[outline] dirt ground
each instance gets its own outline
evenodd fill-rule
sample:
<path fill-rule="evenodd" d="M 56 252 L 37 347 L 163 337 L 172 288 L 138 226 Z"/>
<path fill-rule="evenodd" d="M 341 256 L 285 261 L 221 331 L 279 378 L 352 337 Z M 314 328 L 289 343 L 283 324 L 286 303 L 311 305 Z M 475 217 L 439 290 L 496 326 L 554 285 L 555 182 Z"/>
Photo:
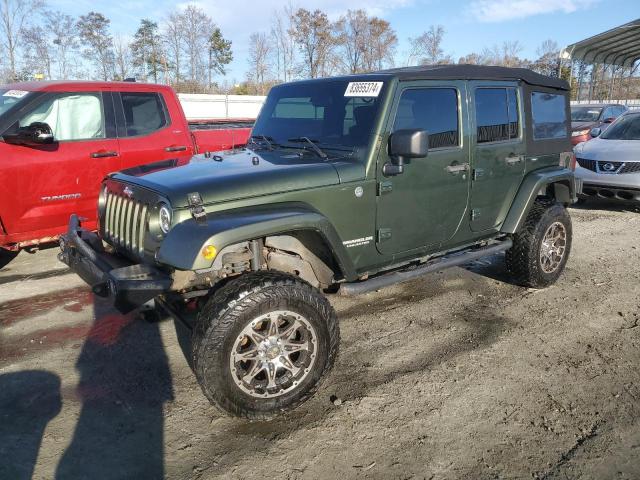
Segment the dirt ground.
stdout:
<path fill-rule="evenodd" d="M 510 285 L 500 256 L 353 299 L 332 298 L 341 322 L 342 342 L 340 356 L 332 373 L 313 399 L 288 416 L 268 423 L 252 423 L 222 416 L 206 402 L 185 360 L 173 322 L 148 323 L 131 315 L 121 316 L 95 297 L 55 259 L 56 249 L 43 250 L 33 255 L 23 253 L 0 272 L 0 479 L 165 478 L 177 479 L 252 478 L 320 479 L 343 478 L 404 479 L 484 479 L 495 478 L 584 479 L 640 479 L 640 211 L 597 204 L 593 210 L 572 209 L 574 244 L 567 270 L 558 284 L 542 292 Z"/>

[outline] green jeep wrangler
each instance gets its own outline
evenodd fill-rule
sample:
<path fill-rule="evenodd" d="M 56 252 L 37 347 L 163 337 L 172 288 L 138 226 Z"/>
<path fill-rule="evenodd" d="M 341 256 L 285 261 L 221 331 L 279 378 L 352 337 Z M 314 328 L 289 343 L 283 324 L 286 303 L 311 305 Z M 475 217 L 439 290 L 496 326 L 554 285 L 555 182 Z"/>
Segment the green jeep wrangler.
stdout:
<path fill-rule="evenodd" d="M 200 154 L 184 165 L 168 160 L 107 176 L 98 202 L 99 234 L 83 230 L 76 215 L 71 217 L 68 232 L 61 240 L 60 259 L 78 273 L 99 296 L 110 296 L 118 309 L 124 313 L 149 302 L 191 330 L 190 363 L 210 403 L 233 415 L 263 419 L 290 410 L 309 398 L 329 371 L 338 353 L 339 331 L 336 313 L 323 293 L 356 295 L 504 251 L 508 269 L 519 284 L 540 289 L 555 282 L 565 267 L 571 247 L 572 225 L 565 207 L 577 199 L 570 139 L 569 87 L 566 82 L 521 69 L 458 65 L 393 69 L 376 73 L 295 82 L 276 86 L 270 92 L 253 129 L 249 148 L 219 154 Z"/>

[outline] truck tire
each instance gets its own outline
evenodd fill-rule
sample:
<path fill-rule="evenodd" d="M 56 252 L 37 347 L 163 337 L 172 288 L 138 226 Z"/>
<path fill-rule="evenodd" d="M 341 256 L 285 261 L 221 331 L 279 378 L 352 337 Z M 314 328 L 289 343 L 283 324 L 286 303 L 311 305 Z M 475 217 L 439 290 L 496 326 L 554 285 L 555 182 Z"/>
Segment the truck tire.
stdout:
<path fill-rule="evenodd" d="M 4 268 L 7 264 L 9 264 L 12 260 L 16 258 L 19 253 L 19 251 L 14 251 L 3 249 L 5 248 L 0 248 L 0 269 Z"/>
<path fill-rule="evenodd" d="M 536 201 L 520 230 L 513 237 L 513 247 L 506 252 L 506 260 L 507 268 L 517 282 L 524 286 L 535 288 L 543 288 L 555 283 L 563 271 L 570 253 L 572 237 L 572 226 L 570 216 L 563 205 L 546 201 Z"/>
<path fill-rule="evenodd" d="M 295 408 L 311 397 L 331 368 L 338 353 L 339 329 L 335 311 L 321 292 L 297 277 L 277 272 L 255 272 L 238 277 L 215 292 L 206 302 L 199 314 L 192 338 L 194 371 L 205 395 L 213 405 L 226 413 L 254 420 L 265 420 Z"/>

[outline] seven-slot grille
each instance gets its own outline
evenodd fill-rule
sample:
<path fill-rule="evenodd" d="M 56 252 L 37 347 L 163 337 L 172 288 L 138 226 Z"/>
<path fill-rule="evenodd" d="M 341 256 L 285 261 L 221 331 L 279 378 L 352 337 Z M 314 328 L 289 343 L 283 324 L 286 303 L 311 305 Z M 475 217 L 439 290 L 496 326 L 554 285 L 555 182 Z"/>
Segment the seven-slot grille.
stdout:
<path fill-rule="evenodd" d="M 640 162 L 630 162 L 608 161 L 599 161 L 581 158 L 577 158 L 577 161 L 580 166 L 589 170 L 600 173 L 616 173 L 620 174 L 631 173 L 640 173 Z M 611 170 L 607 170 L 604 166 L 609 164 L 613 167 Z"/>
<path fill-rule="evenodd" d="M 106 206 L 104 216 L 104 236 L 107 241 L 114 246 L 130 253 L 137 257 L 142 257 L 144 250 L 144 241 L 148 216 L 148 205 L 114 192 L 107 192 L 106 197 Z"/>

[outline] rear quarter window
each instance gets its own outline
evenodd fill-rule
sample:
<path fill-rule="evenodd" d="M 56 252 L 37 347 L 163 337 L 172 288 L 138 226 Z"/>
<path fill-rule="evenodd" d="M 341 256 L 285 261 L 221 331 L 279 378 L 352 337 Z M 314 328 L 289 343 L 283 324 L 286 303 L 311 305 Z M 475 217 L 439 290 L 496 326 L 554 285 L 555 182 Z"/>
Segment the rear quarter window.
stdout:
<path fill-rule="evenodd" d="M 568 133 L 566 123 L 566 96 L 559 94 L 553 94 L 542 92 L 532 92 L 531 97 L 533 132 L 534 140 L 555 139 L 559 139 L 567 137 Z"/>

